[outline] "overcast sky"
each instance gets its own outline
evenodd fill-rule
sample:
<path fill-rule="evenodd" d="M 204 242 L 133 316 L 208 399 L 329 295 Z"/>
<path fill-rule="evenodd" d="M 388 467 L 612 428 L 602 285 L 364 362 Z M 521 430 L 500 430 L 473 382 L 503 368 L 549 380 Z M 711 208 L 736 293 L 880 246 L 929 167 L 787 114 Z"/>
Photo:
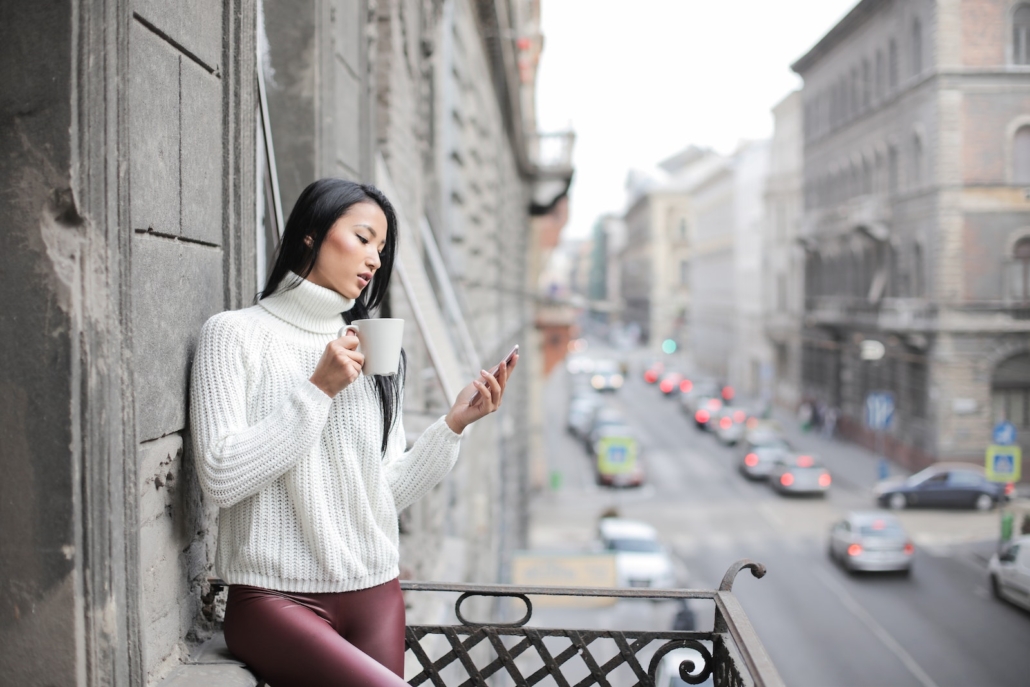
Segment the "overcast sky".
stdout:
<path fill-rule="evenodd" d="M 768 137 L 773 132 L 770 108 L 802 83 L 788 66 L 816 43 L 858 0 L 737 0 L 731 3 L 706 0 L 542 0 L 542 26 L 545 43 L 540 65 L 537 98 L 539 128 L 545 132 L 573 128 L 577 136 L 574 156 L 575 174 L 566 236 L 586 236 L 600 213 L 623 210 L 625 177 L 630 168 L 646 169 L 690 144 L 708 146 L 726 154 L 733 151 L 740 140 Z"/>

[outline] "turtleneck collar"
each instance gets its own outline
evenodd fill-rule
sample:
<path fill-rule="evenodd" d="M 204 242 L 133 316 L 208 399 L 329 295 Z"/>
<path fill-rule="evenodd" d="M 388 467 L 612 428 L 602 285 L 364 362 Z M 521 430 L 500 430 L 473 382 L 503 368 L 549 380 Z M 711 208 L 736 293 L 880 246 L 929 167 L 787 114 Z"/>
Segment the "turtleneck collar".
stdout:
<path fill-rule="evenodd" d="M 279 288 L 271 295 L 259 301 L 259 305 L 275 316 L 304 330 L 322 334 L 335 334 L 343 324 L 341 314 L 353 308 L 354 301 L 299 276 L 292 272 L 288 272 L 281 282 Z"/>

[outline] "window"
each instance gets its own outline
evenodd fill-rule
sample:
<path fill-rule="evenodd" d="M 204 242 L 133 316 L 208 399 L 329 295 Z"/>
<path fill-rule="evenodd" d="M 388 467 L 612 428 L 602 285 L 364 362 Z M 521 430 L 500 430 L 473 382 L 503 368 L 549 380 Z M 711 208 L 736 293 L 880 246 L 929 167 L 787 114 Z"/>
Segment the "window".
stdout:
<path fill-rule="evenodd" d="M 1008 267 L 1008 295 L 1010 300 L 1024 303 L 1030 301 L 1030 237 L 1024 237 L 1017 241 L 1013 250 L 1012 260 Z"/>
<path fill-rule="evenodd" d="M 913 296 L 918 297 L 924 297 L 925 284 L 922 246 L 918 243 L 913 245 L 912 268 L 912 282 Z"/>
<path fill-rule="evenodd" d="M 885 69 L 884 58 L 882 50 L 877 50 L 876 55 L 875 93 L 877 99 L 882 98 L 884 93 L 885 79 Z"/>
<path fill-rule="evenodd" d="M 927 415 L 927 402 L 928 382 L 927 367 L 924 362 L 912 361 L 907 363 L 908 371 L 907 385 L 909 409 L 910 414 L 914 418 L 924 419 Z"/>
<path fill-rule="evenodd" d="M 1026 125 L 1019 128 L 1014 135 L 1012 146 L 1013 172 L 1013 184 L 1030 184 L 1030 125 Z"/>
<path fill-rule="evenodd" d="M 1012 55 L 1013 63 L 1019 65 L 1030 65 L 1030 4 L 1021 4 L 1016 10 L 1013 16 L 1013 40 Z"/>
<path fill-rule="evenodd" d="M 920 135 L 916 134 L 913 137 L 912 161 L 911 188 L 919 188 L 923 183 L 923 168 L 924 162 L 923 157 L 923 143 Z"/>
<path fill-rule="evenodd" d="M 679 286 L 688 286 L 689 280 L 689 260 L 681 260 L 679 264 Z"/>
<path fill-rule="evenodd" d="M 892 196 L 897 195 L 899 191 L 898 156 L 896 147 L 892 146 L 888 152 L 888 193 Z"/>
<path fill-rule="evenodd" d="M 870 64 L 868 60 L 863 60 L 862 65 L 862 103 L 863 109 L 867 109 L 871 106 L 872 92 L 872 81 Z"/>
<path fill-rule="evenodd" d="M 679 240 L 685 242 L 688 238 L 688 230 L 687 221 L 685 218 L 681 218 L 678 224 L 678 228 Z"/>
<path fill-rule="evenodd" d="M 898 62 L 897 45 L 895 39 L 889 40 L 888 57 L 888 79 L 889 87 L 892 92 L 898 87 Z"/>
<path fill-rule="evenodd" d="M 921 21 L 917 18 L 912 22 L 912 69 L 913 75 L 918 75 L 922 73 L 923 69 L 923 57 L 922 34 Z"/>
<path fill-rule="evenodd" d="M 1023 431 L 1030 426 L 1030 354 L 1022 353 L 1002 361 L 996 368 L 992 376 L 992 421 L 1007 420 Z"/>

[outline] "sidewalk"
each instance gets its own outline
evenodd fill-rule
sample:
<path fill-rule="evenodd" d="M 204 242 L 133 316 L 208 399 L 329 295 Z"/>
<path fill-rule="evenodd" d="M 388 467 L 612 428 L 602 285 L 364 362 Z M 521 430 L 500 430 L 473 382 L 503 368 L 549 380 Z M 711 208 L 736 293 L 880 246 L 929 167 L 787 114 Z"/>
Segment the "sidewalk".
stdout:
<path fill-rule="evenodd" d="M 843 440 L 824 438 L 817 429 L 806 432 L 801 430 L 797 418 L 791 413 L 781 408 L 773 408 L 772 417 L 781 425 L 788 440 L 798 449 L 811 453 L 829 468 L 835 480 L 858 490 L 871 490 L 879 480 L 879 471 L 880 457 L 876 453 L 858 445 Z M 889 477 L 909 476 L 908 471 L 892 462 L 888 462 Z"/>

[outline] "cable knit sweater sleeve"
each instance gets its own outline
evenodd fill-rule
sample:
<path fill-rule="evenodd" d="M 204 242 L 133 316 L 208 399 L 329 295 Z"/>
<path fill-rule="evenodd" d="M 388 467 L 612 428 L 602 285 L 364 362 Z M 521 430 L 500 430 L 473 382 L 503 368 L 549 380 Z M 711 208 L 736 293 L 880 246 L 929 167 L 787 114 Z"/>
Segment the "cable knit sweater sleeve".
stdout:
<path fill-rule="evenodd" d="M 253 423 L 248 422 L 247 393 L 248 370 L 244 331 L 247 323 L 228 312 L 208 319 L 202 329 L 192 371 L 191 388 L 191 421 L 201 486 L 219 507 L 227 508 L 260 491 L 288 470 L 301 458 L 315 448 L 326 423 L 332 399 L 307 380 L 298 383 L 273 412 Z"/>
<path fill-rule="evenodd" d="M 399 417 L 392 431 L 389 443 L 390 456 L 386 468 L 386 475 L 398 512 L 417 501 L 446 476 L 457 460 L 462 435 L 454 433 L 442 417 L 425 430 L 409 451 L 402 451 L 405 444 L 405 435 L 402 422 Z"/>

